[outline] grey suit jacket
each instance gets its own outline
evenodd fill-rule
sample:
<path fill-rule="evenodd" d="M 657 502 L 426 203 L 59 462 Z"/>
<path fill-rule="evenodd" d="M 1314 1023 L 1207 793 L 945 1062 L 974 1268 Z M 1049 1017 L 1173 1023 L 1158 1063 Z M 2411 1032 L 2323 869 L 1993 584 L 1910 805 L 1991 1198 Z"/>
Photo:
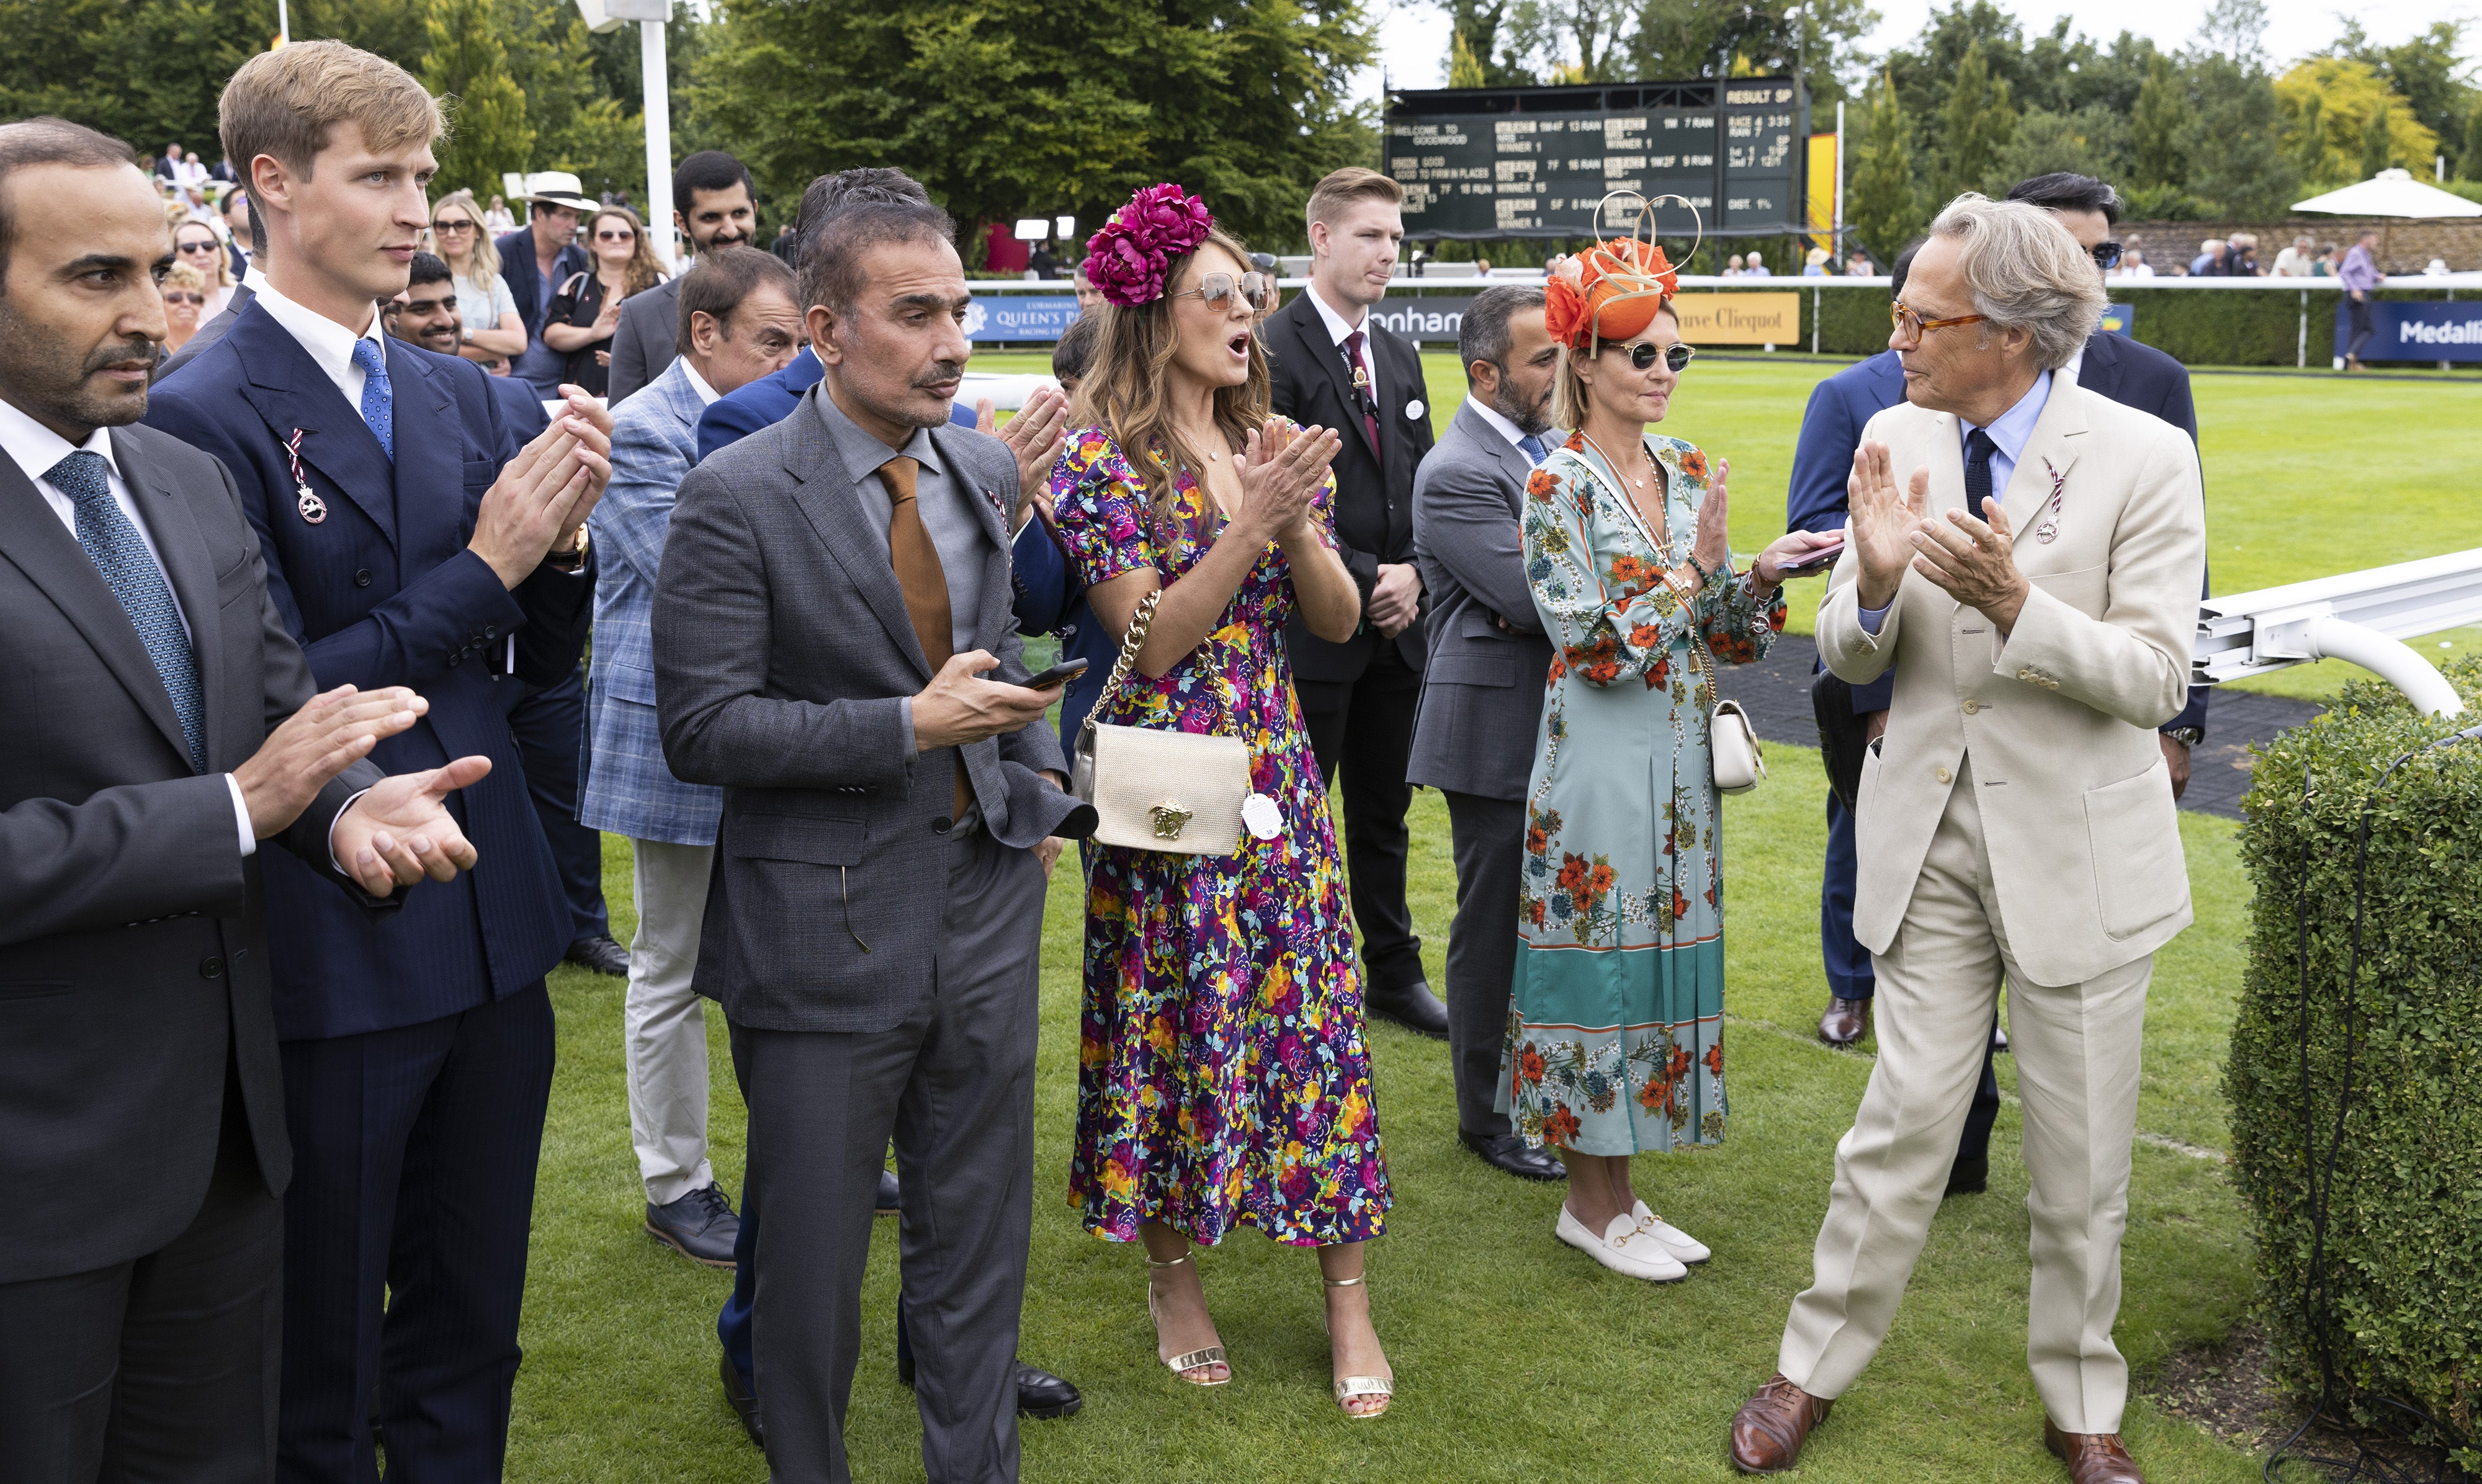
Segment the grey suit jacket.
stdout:
<path fill-rule="evenodd" d="M 815 386 L 784 420 L 717 452 L 682 480 L 671 518 L 650 619 L 656 697 L 665 757 L 677 778 L 726 789 L 697 981 L 737 1023 L 763 1029 L 869 1033 L 897 1025 L 930 993 L 947 902 L 954 749 L 916 753 L 908 702 L 932 678 L 879 531 L 864 514 L 817 404 L 825 389 Z M 1041 724 L 962 749 L 985 829 L 1006 847 L 1093 832 L 1094 811 L 1037 775 L 1066 768 L 1056 738 Z M 988 545 L 971 644 L 999 657 L 998 680 L 1027 679 L 1011 605 L 1009 542 L 999 510 L 1015 507 L 1016 459 L 996 438 L 947 426 L 930 435 L 951 475 L 978 490 Z"/>
<path fill-rule="evenodd" d="M 1416 470 L 1413 495 L 1415 555 L 1430 607 L 1426 636 L 1429 653 L 1408 776 L 1413 784 L 1510 801 L 1523 796 L 1530 776 L 1551 652 L 1533 603 L 1522 556 L 1519 520 L 1529 466 L 1524 457 L 1470 408 L 1462 405 L 1448 431 Z"/>
<path fill-rule="evenodd" d="M 618 404 L 658 378 L 675 358 L 680 286 L 686 270 L 645 292 L 626 299 L 611 344 L 607 394 L 609 404 Z"/>
<path fill-rule="evenodd" d="M 114 429 L 112 449 L 192 634 L 204 708 L 205 773 L 194 773 L 174 705 L 128 615 L 62 520 L 11 459 L 0 463 L 0 1284 L 95 1270 L 160 1249 L 196 1217 L 215 1163 L 228 1058 L 234 1065 L 262 1176 L 272 1193 L 282 1194 L 291 1170 L 263 925 L 260 865 L 268 849 L 285 848 L 342 885 L 328 861 L 327 829 L 352 793 L 379 782 L 380 770 L 360 762 L 324 789 L 292 826 L 245 859 L 225 774 L 242 763 L 315 691 L 310 669 L 268 596 L 260 550 L 233 483 L 219 462 L 152 428 Z"/>

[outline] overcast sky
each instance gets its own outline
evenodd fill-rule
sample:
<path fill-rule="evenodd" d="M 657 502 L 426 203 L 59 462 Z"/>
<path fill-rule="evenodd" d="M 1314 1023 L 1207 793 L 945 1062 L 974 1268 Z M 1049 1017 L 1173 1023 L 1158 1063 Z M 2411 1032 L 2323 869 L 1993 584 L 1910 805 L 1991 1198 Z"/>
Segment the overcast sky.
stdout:
<path fill-rule="evenodd" d="M 2482 15 L 2480 0 L 2268 0 L 2270 29 L 2265 42 L 2280 64 L 2328 45 L 2340 31 L 2339 15 L 2356 15 L 2375 40 L 2397 42 L 2426 27 L 2434 19 Z M 2106 41 L 2125 28 L 2173 48 L 2190 40 L 2210 0 L 2152 0 L 2146 5 L 2070 5 L 2051 0 L 1998 0 L 2030 33 L 2046 32 L 2062 14 L 2073 17 L 2075 29 Z M 1448 30 L 1445 12 L 1424 0 L 1380 0 L 1383 67 L 1389 87 L 1433 88 L 1444 86 Z M 1873 0 L 1884 21 L 1863 42 L 1867 50 L 1880 53 L 1906 42 L 1918 33 L 1933 8 L 1932 0 Z M 1374 67 L 1360 80 L 1360 94 L 1374 98 L 1380 91 L 1382 68 Z"/>

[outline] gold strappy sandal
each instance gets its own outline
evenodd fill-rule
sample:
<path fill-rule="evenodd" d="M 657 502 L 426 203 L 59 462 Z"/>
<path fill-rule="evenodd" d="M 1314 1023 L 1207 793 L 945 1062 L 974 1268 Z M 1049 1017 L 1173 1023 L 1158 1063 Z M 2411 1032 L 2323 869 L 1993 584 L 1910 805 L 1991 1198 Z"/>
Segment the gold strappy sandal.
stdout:
<path fill-rule="evenodd" d="M 1385 1415 L 1391 1403 L 1393 1386 L 1391 1377 L 1351 1376 L 1334 1380 L 1332 1390 L 1339 1407 L 1350 1419 L 1360 1420 L 1373 1419 Z M 1340 1280 L 1322 1278 L 1327 1287 L 1339 1288 L 1360 1285 L 1365 1282 L 1363 1276 Z M 1366 1411 L 1357 1411 L 1349 1405 L 1352 1400 L 1368 1396 L 1381 1397 L 1381 1405 Z M 1328 1326 L 1322 1313 L 1323 1328 Z"/>
<path fill-rule="evenodd" d="M 1161 1363 L 1187 1384 L 1200 1387 L 1217 1387 L 1230 1383 L 1232 1369 L 1224 1346 L 1216 1343 L 1166 1360 L 1159 1356 Z M 1169 1261 L 1157 1261 L 1149 1258 L 1146 1259 L 1149 1269 L 1166 1269 L 1191 1263 L 1194 1257 L 1194 1250 Z M 1227 1372 L 1222 1379 L 1196 1379 L 1186 1373 L 1221 1365 Z M 1148 1292 L 1148 1311 L 1159 1333 L 1162 1327 L 1150 1283 Z"/>

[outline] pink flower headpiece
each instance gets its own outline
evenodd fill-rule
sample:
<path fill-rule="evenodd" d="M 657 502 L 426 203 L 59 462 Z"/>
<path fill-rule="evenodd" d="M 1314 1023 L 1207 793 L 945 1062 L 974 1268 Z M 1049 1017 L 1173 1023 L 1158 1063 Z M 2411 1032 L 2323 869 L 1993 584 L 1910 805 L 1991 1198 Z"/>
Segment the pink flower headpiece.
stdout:
<path fill-rule="evenodd" d="M 1170 260 L 1193 252 L 1205 241 L 1214 223 L 1201 199 L 1168 182 L 1140 190 L 1088 242 L 1087 278 L 1110 304 L 1127 306 L 1140 305 L 1163 298 Z"/>

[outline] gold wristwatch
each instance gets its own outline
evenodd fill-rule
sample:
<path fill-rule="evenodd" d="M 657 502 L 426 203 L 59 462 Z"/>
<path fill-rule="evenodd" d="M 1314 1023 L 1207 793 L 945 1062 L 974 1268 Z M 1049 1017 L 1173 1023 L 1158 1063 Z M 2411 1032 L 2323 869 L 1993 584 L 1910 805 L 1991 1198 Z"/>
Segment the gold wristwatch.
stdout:
<path fill-rule="evenodd" d="M 582 524 L 575 532 L 575 545 L 568 551 L 554 550 L 546 554 L 543 565 L 566 573 L 579 572 L 586 564 L 590 543 L 590 528 Z"/>

